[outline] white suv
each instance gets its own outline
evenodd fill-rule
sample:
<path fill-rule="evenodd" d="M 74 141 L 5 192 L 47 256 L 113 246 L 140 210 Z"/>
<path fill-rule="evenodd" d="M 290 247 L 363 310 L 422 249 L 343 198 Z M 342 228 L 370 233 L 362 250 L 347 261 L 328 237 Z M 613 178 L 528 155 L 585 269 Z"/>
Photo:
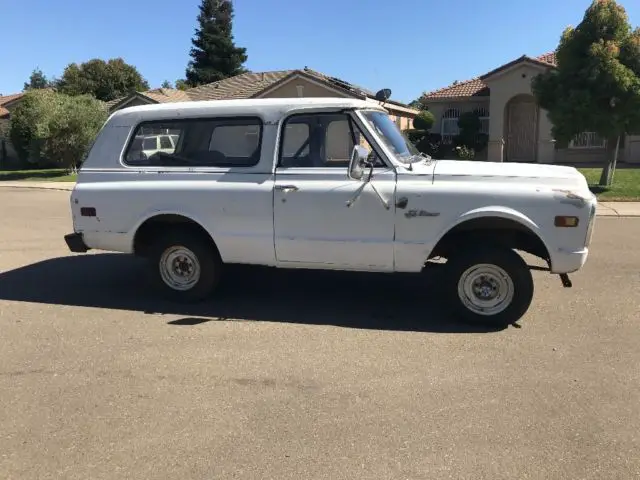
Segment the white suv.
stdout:
<path fill-rule="evenodd" d="M 434 160 L 417 152 L 378 102 L 331 98 L 299 98 L 194 102 L 134 107 L 115 112 L 106 122 L 81 169 L 71 200 L 74 232 L 64 238 L 73 253 L 96 249 L 131 253 L 148 258 L 155 282 L 164 295 L 186 302 L 206 298 L 222 278 L 224 264 L 237 263 L 293 268 L 420 273 L 436 258 L 447 259 L 441 284 L 451 305 L 461 317 L 500 325 L 515 321 L 527 311 L 535 291 L 530 269 L 516 250 L 528 252 L 546 261 L 550 272 L 561 276 L 564 287 L 571 284 L 567 274 L 579 270 L 586 261 L 595 218 L 596 202 L 583 175 L 571 167 L 544 165 Z M 142 163 L 137 157 L 139 135 L 149 131 L 166 131 L 178 136 L 171 149 L 156 148 Z"/>

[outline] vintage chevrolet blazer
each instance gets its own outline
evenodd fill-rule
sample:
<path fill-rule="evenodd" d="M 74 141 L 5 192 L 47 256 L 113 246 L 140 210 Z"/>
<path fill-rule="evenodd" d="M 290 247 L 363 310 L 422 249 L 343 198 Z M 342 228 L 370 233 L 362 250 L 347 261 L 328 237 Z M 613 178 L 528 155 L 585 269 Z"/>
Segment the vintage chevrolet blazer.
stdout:
<path fill-rule="evenodd" d="M 564 287 L 571 284 L 567 274 L 579 270 L 586 261 L 595 219 L 596 201 L 581 173 L 567 166 L 435 160 L 417 151 L 388 115 L 381 101 L 337 98 L 288 98 L 190 102 L 124 108 L 109 116 L 83 164 L 70 199 L 74 232 L 64 237 L 72 253 L 93 249 L 130 253 L 148 258 L 155 283 L 166 295 L 182 301 L 197 301 L 209 296 L 219 282 L 225 264 L 238 263 L 287 268 L 328 269 L 379 272 L 422 272 L 435 257 L 446 260 L 443 288 L 455 312 L 464 319 L 504 325 L 522 317 L 531 304 L 534 290 L 530 268 L 516 250 L 530 253 L 546 261 L 550 272 L 561 276 Z M 170 135 L 176 145 L 146 154 L 138 138 L 151 135 Z"/>

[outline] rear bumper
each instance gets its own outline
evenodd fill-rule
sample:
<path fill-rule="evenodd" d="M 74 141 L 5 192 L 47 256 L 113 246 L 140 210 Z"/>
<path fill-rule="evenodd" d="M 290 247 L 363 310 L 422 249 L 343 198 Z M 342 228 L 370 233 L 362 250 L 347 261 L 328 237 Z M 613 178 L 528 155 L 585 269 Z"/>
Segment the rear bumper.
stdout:
<path fill-rule="evenodd" d="M 73 234 L 68 234 L 63 237 L 70 251 L 76 253 L 86 253 L 89 249 L 85 243 L 82 234 L 78 233 L 71 233 Z"/>

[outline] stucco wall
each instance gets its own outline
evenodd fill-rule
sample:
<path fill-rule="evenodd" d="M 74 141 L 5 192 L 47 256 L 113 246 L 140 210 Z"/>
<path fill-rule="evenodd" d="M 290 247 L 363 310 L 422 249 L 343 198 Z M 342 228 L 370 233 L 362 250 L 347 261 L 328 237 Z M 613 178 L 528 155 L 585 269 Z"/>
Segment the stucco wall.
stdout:
<path fill-rule="evenodd" d="M 506 107 L 510 100 L 521 95 L 532 95 L 531 84 L 532 79 L 539 74 L 544 72 L 546 68 L 536 65 L 525 63 L 498 73 L 484 80 L 490 89 L 490 107 L 491 117 L 489 137 L 489 159 L 493 161 L 504 161 L 504 147 L 507 140 L 505 136 Z M 536 134 L 537 144 L 536 161 L 543 163 L 553 163 L 555 155 L 551 134 L 551 124 L 544 110 L 539 110 L 537 116 Z"/>

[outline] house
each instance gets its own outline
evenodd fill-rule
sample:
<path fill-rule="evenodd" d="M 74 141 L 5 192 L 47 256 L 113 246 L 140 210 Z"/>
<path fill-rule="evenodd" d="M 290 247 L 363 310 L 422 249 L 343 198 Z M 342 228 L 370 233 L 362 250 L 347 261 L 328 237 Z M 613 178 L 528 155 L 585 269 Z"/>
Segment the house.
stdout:
<path fill-rule="evenodd" d="M 248 72 L 210 84 L 203 85 L 183 91 L 170 88 L 159 88 L 136 93 L 105 103 L 110 112 L 131 106 L 175 102 L 210 100 L 258 98 L 313 97 L 343 97 L 363 99 L 379 104 L 374 93 L 340 79 L 305 68 L 300 70 L 292 70 L 261 72 Z M 14 95 L 0 96 L 0 147 L 5 146 L 0 152 L 0 168 L 17 160 L 15 152 L 8 137 L 10 112 L 15 108 L 24 94 L 20 93 Z M 411 123 L 419 111 L 399 102 L 388 100 L 385 106 L 396 123 L 403 130 L 412 128 Z M 2 152 L 6 152 L 3 159 Z"/>
<path fill-rule="evenodd" d="M 0 167 L 4 167 L 9 162 L 16 158 L 16 153 L 11 143 L 9 136 L 9 125 L 10 113 L 15 107 L 24 94 L 21 93 L 10 95 L 0 96 Z"/>
<path fill-rule="evenodd" d="M 216 82 L 188 89 L 184 91 L 167 88 L 160 88 L 136 93 L 107 103 L 111 112 L 130 106 L 159 103 L 207 100 L 303 97 L 342 97 L 364 99 L 380 104 L 375 99 L 375 93 L 349 83 L 343 80 L 323 74 L 305 67 L 305 69 L 261 72 L 248 72 Z M 384 105 L 401 130 L 412 128 L 411 123 L 419 111 L 399 102 L 388 100 Z"/>
<path fill-rule="evenodd" d="M 432 132 L 442 134 L 443 142 L 451 142 L 453 137 L 459 133 L 457 122 L 462 113 L 476 111 L 481 117 L 481 132 L 487 134 L 489 138 L 486 155 L 488 161 L 498 161 L 570 164 L 602 164 L 608 156 L 606 141 L 592 132 L 584 132 L 576 137 L 564 148 L 560 148 L 552 137 L 551 131 L 552 125 L 546 114 L 536 103 L 532 94 L 531 81 L 537 75 L 556 66 L 556 55 L 552 52 L 534 58 L 525 55 L 473 79 L 455 83 L 447 87 L 423 94 L 421 101 L 433 113 L 436 120 Z M 640 136 L 628 136 L 621 141 L 620 162 L 640 164 Z"/>

